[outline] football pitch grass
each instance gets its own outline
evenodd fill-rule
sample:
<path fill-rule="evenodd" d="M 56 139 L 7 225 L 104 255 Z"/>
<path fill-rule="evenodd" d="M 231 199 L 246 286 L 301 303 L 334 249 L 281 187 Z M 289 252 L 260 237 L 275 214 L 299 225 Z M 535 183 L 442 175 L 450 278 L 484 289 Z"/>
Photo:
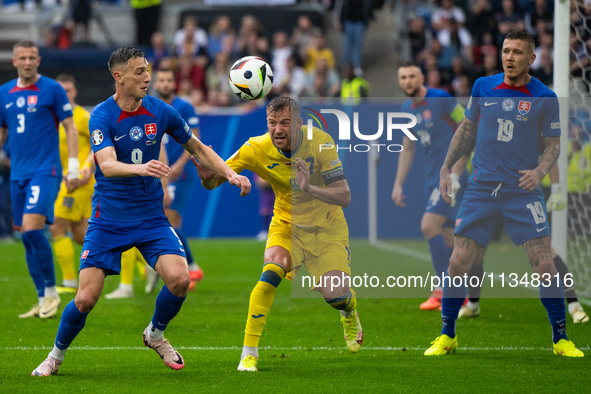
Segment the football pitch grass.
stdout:
<path fill-rule="evenodd" d="M 424 392 L 449 391 L 472 392 L 492 391 L 507 392 L 585 392 L 591 389 L 591 323 L 575 324 L 567 314 L 567 332 L 571 340 L 587 354 L 585 358 L 573 359 L 556 356 L 552 353 L 550 328 L 545 310 L 537 298 L 512 299 L 490 298 L 482 300 L 480 318 L 461 319 L 457 322 L 459 347 L 455 354 L 437 357 L 424 357 L 423 352 L 440 332 L 441 323 L 439 311 L 420 311 L 418 305 L 430 294 L 428 289 L 421 298 L 359 298 L 358 308 L 365 336 L 362 350 L 357 355 L 347 352 L 338 314 L 319 299 L 292 298 L 288 281 L 280 284 L 261 342 L 258 373 L 237 372 L 250 293 L 260 274 L 264 243 L 244 239 L 191 241 L 192 249 L 206 276 L 187 298 L 179 314 L 164 333 L 185 359 L 185 369 L 174 371 L 165 366 L 154 351 L 143 347 L 142 334 L 152 315 L 156 294 L 144 295 L 144 281 L 136 277 L 134 299 L 106 300 L 103 295 L 117 288 L 118 276 L 107 277 L 102 297 L 88 318 L 86 326 L 68 351 L 58 375 L 44 378 L 30 376 L 31 371 L 44 360 L 53 343 L 63 308 L 74 296 L 62 294 L 62 306 L 56 319 L 17 319 L 36 302 L 33 284 L 27 271 L 22 244 L 0 245 L 1 264 L 0 283 L 2 330 L 0 337 L 0 391 L 5 392 L 178 392 Z M 366 256 L 390 266 L 392 274 L 398 274 L 397 267 L 412 265 L 428 269 L 428 247 L 425 241 L 391 241 L 380 249 L 359 240 L 352 240 L 351 246 L 354 275 L 364 270 L 355 266 L 356 256 Z M 509 261 L 528 269 L 523 250 L 504 241 L 490 245 L 485 267 L 494 270 L 495 266 Z"/>

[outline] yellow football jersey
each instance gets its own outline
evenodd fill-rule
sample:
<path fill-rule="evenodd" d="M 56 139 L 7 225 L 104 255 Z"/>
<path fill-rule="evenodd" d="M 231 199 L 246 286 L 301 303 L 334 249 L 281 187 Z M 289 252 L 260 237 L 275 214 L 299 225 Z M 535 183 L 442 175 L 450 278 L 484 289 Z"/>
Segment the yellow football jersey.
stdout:
<path fill-rule="evenodd" d="M 299 141 L 298 148 L 295 152 L 284 152 L 275 148 L 268 133 L 260 136 L 250 138 L 234 155 L 227 160 L 227 164 L 238 173 L 245 169 L 254 172 L 271 185 L 276 196 L 274 210 L 275 218 L 302 226 L 309 226 L 330 227 L 333 222 L 345 217 L 340 206 L 325 203 L 300 190 L 296 180 L 297 173 L 294 158 L 298 157 L 306 162 L 310 171 L 310 184 L 321 187 L 325 187 L 331 183 L 345 178 L 344 171 L 336 150 L 336 145 L 330 135 L 319 129 L 313 128 L 312 139 L 308 139 L 307 127 L 303 126 L 303 131 L 291 137 Z"/>
<path fill-rule="evenodd" d="M 90 143 L 89 121 L 90 113 L 77 104 L 73 110 L 73 120 L 78 133 L 78 148 L 79 150 L 78 155 L 80 166 L 82 166 L 89 154 L 91 148 Z M 59 130 L 60 158 L 63 170 L 63 175 L 66 175 L 68 163 L 68 153 L 67 138 L 64 127 L 60 123 Z"/>

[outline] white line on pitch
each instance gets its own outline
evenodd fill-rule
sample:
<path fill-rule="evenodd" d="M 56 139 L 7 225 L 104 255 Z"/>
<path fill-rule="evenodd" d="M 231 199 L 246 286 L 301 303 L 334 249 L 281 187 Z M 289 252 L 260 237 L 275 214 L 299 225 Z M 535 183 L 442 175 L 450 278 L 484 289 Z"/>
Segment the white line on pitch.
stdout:
<path fill-rule="evenodd" d="M 542 351 L 551 350 L 551 347 L 522 347 L 503 346 L 499 347 L 459 347 L 458 350 L 477 351 Z M 329 347 L 260 347 L 260 350 L 277 351 L 310 351 L 329 350 L 345 351 L 345 348 Z M 148 349 L 145 347 L 95 347 L 73 346 L 67 350 L 92 350 L 96 351 L 123 350 L 139 350 Z M 186 350 L 211 351 L 236 350 L 240 350 L 243 348 L 238 346 L 222 347 L 202 347 L 180 346 L 175 349 Z M 421 351 L 427 349 L 426 347 L 362 347 L 366 351 L 395 351 L 410 350 Z M 53 347 L 41 346 L 35 346 L 33 347 L 1 347 L 0 350 L 22 350 L 26 351 L 35 350 L 51 350 Z M 578 348 L 581 350 L 590 350 L 591 348 L 587 346 Z"/>

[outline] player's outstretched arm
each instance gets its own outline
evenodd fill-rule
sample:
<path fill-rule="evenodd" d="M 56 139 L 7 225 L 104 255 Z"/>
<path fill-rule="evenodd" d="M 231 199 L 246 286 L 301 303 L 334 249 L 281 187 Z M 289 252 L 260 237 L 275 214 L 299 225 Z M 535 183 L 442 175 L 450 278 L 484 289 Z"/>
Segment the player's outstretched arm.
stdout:
<path fill-rule="evenodd" d="M 440 188 L 441 195 L 448 204 L 451 204 L 452 182 L 450 175 L 450 170 L 461 157 L 468 154 L 471 147 L 476 136 L 477 128 L 477 123 L 472 121 L 465 117 L 454 134 L 443 165 L 440 171 Z"/>
<path fill-rule="evenodd" d="M 198 138 L 192 136 L 190 140 L 184 145 L 185 149 L 191 153 L 194 157 L 193 162 L 196 166 L 205 188 L 212 189 L 216 187 L 227 179 L 230 184 L 241 188 L 241 196 L 245 196 L 250 192 L 251 184 L 247 177 L 239 175 L 227 165 L 225 161 L 210 147 L 205 146 Z M 215 172 L 215 175 L 208 173 L 203 167 Z M 204 177 L 210 180 L 203 182 Z M 198 164 L 195 163 L 195 158 L 200 163 Z"/>
<path fill-rule="evenodd" d="M 136 176 L 149 176 L 161 179 L 169 175 L 170 169 L 166 164 L 156 160 L 152 160 L 144 164 L 130 164 L 119 162 L 117 159 L 115 148 L 111 146 L 105 148 L 95 152 L 95 158 L 103 174 L 107 178 L 122 178 Z"/>
<path fill-rule="evenodd" d="M 67 191 L 70 193 L 77 189 L 80 185 L 79 171 L 78 146 L 78 133 L 72 117 L 68 117 L 61 122 L 65 130 L 67 139 L 68 155 L 69 156 L 66 180 Z"/>
<path fill-rule="evenodd" d="M 403 150 L 400 152 L 399 157 L 395 181 L 393 186 L 391 198 L 395 205 L 402 207 L 406 207 L 406 203 L 404 201 L 405 196 L 403 190 L 403 185 L 410 172 L 414 158 L 415 152 L 415 142 L 411 140 L 407 137 L 403 137 Z"/>
<path fill-rule="evenodd" d="M 519 187 L 527 191 L 532 191 L 538 187 L 541 181 L 556 163 L 560 152 L 560 139 L 559 135 L 554 137 L 544 137 L 543 140 L 545 149 L 541 156 L 538 166 L 536 168 L 529 170 L 520 170 L 519 174 L 523 176 L 519 180 Z"/>
<path fill-rule="evenodd" d="M 296 179 L 300 189 L 315 198 L 326 203 L 340 206 L 345 208 L 350 204 L 351 198 L 350 189 L 346 179 L 339 180 L 330 184 L 325 188 L 310 184 L 310 175 L 308 167 L 305 161 L 299 158 L 295 158 L 297 172 Z"/>

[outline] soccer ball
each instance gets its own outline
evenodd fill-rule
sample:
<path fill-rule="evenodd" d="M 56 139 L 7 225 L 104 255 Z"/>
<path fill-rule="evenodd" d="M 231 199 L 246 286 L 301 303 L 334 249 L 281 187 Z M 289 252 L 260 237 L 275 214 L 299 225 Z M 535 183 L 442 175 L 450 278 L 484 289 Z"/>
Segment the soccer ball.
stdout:
<path fill-rule="evenodd" d="M 229 81 L 232 91 L 239 97 L 246 100 L 254 100 L 262 98 L 271 90 L 273 82 L 273 72 L 270 66 L 262 58 L 254 56 L 247 56 L 236 61 L 231 68 L 229 75 Z"/>

